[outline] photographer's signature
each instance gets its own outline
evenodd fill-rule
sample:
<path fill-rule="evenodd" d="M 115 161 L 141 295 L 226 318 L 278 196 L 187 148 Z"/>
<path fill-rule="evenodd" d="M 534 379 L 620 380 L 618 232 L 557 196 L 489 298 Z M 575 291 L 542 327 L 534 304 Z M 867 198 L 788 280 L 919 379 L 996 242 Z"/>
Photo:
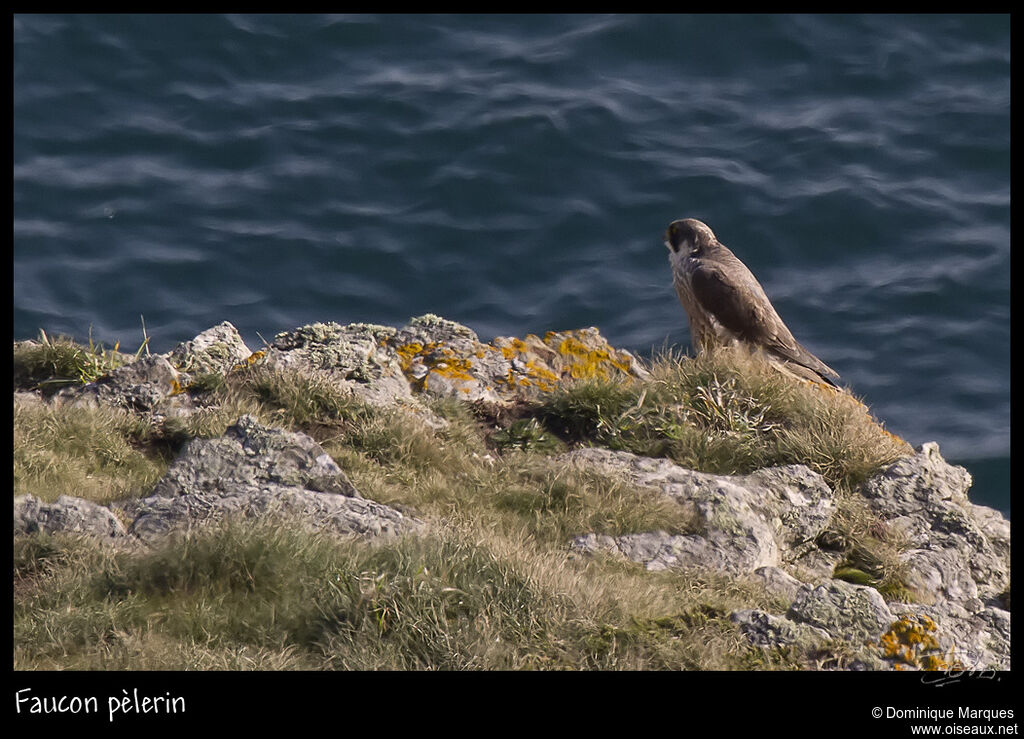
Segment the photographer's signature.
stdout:
<path fill-rule="evenodd" d="M 1000 678 L 995 670 L 977 670 L 958 667 L 951 667 L 943 671 L 923 672 L 921 680 L 923 684 L 941 687 L 969 679 L 985 679 L 999 681 Z"/>

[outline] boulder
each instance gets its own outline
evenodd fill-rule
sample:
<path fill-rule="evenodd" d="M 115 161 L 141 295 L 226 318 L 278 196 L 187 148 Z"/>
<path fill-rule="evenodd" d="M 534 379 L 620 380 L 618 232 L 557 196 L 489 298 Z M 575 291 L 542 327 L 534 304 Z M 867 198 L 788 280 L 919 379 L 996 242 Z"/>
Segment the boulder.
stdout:
<path fill-rule="evenodd" d="M 316 323 L 278 334 L 268 349 L 263 363 L 274 369 L 293 370 L 322 377 L 334 385 L 368 403 L 379 406 L 391 405 L 400 400 L 411 400 L 412 394 L 395 352 L 389 342 L 396 330 L 391 327 L 360 323 L 343 326 L 336 323 Z"/>
<path fill-rule="evenodd" d="M 221 437 L 214 439 L 195 439 L 189 442 L 150 495 L 140 500 L 124 501 L 118 505 L 132 521 L 129 531 L 143 540 L 151 541 L 172 531 L 190 527 L 199 523 L 235 515 L 258 518 L 270 515 L 283 516 L 340 534 L 356 534 L 368 536 L 395 535 L 419 528 L 420 522 L 384 505 L 363 499 L 344 473 L 320 445 L 307 435 L 263 426 L 250 416 L 244 416 Z"/>
<path fill-rule="evenodd" d="M 204 331 L 191 340 L 184 342 L 168 353 L 145 355 L 115 369 L 94 382 L 63 389 L 53 399 L 58 404 L 81 405 L 109 404 L 135 412 L 163 415 L 177 415 L 190 413 L 195 406 L 190 396 L 184 392 L 195 378 L 204 374 L 224 374 L 234 367 L 247 362 L 252 354 L 233 325 L 227 321 Z"/>
<path fill-rule="evenodd" d="M 914 603 L 888 602 L 874 588 L 831 579 L 840 555 L 817 547 L 817 536 L 826 529 L 835 509 L 833 492 L 819 475 L 800 465 L 772 467 L 746 475 L 712 475 L 682 468 L 670 461 L 596 448 L 578 449 L 561 456 L 563 462 L 614 475 L 630 484 L 670 498 L 688 509 L 697 525 L 692 533 L 643 532 L 614 536 L 591 532 L 569 541 L 570 550 L 584 553 L 607 552 L 642 564 L 649 570 L 678 569 L 709 570 L 750 579 L 791 604 L 785 615 L 747 609 L 731 615 L 751 643 L 766 648 L 813 645 L 818 640 L 847 643 L 851 669 L 939 669 L 957 665 L 970 670 L 1010 669 L 1010 613 L 1006 609 L 1010 575 L 1009 524 L 998 511 L 971 503 L 966 496 L 971 480 L 966 470 L 947 464 L 934 443 L 925 445 L 863 483 L 860 492 L 887 525 L 904 536 L 909 548 L 901 555 Z"/>
<path fill-rule="evenodd" d="M 151 495 L 164 498 L 203 494 L 221 495 L 235 493 L 241 488 L 256 488 L 265 483 L 354 497 L 361 497 L 345 474 L 317 442 L 307 435 L 261 425 L 253 416 L 245 415 L 228 428 L 223 436 L 215 439 L 194 439 L 189 442 L 152 491 Z"/>
<path fill-rule="evenodd" d="M 732 612 L 728 618 L 737 625 L 741 633 L 754 645 L 768 650 L 791 647 L 809 650 L 819 648 L 833 638 L 828 632 L 817 627 L 797 623 L 785 617 L 771 614 L 757 609 L 745 609 Z"/>
<path fill-rule="evenodd" d="M 569 544 L 572 549 L 583 552 L 600 551 L 616 552 L 653 570 L 672 568 L 708 568 L 732 575 L 745 575 L 763 567 L 787 566 L 800 558 L 800 547 L 812 541 L 827 526 L 834 508 L 833 493 L 822 477 L 805 467 L 794 465 L 761 470 L 749 475 L 716 475 L 687 470 L 666 459 L 654 459 L 625 452 L 583 447 L 560 456 L 562 462 L 619 476 L 631 484 L 671 498 L 691 512 L 698 529 L 695 533 L 671 535 L 660 531 L 612 536 L 589 534 L 577 537 Z"/>
<path fill-rule="evenodd" d="M 195 375 L 216 373 L 225 374 L 238 365 L 246 363 L 253 354 L 244 342 L 236 328 L 229 322 L 225 321 L 202 332 L 191 340 L 181 343 L 170 353 L 169 361 L 180 371 Z"/>
<path fill-rule="evenodd" d="M 861 645 L 870 640 L 877 640 L 896 619 L 879 592 L 871 587 L 851 584 L 840 580 L 833 580 L 815 587 L 802 589 L 785 615 L 792 621 L 816 627 L 828 633 L 834 638 L 842 639 L 852 645 Z"/>
<path fill-rule="evenodd" d="M 905 555 L 908 583 L 919 597 L 958 602 L 975 611 L 986 601 L 993 602 L 1010 585 L 1010 524 L 997 510 L 970 503 L 966 494 L 972 481 L 966 469 L 946 463 L 936 443 L 926 443 L 912 456 L 901 459 L 864 483 L 860 490 L 871 506 L 889 525 L 906 537 L 910 547 Z"/>
<path fill-rule="evenodd" d="M 470 328 L 429 314 L 414 319 L 395 334 L 393 342 L 404 372 L 416 390 L 438 397 L 456 397 L 464 400 L 502 403 L 534 398 L 555 389 L 567 381 L 583 379 L 645 378 L 648 374 L 629 352 L 612 348 L 595 327 L 563 332 L 548 332 L 543 339 L 531 333 L 524 338 L 498 337 L 491 343 L 482 343 Z"/>
<path fill-rule="evenodd" d="M 926 615 L 936 623 L 936 637 L 946 654 L 951 655 L 967 669 L 1010 669 L 1010 615 L 1003 597 L 1010 585 L 1010 523 L 996 510 L 969 502 L 967 494 L 972 479 L 965 468 L 948 464 L 941 456 L 937 443 L 924 443 L 913 456 L 902 458 L 864 483 L 860 491 L 887 524 L 905 537 L 909 547 L 902 557 L 905 567 L 904 579 L 914 595 L 915 603 L 898 606 L 900 612 L 911 616 Z"/>
<path fill-rule="evenodd" d="M 14 511 L 13 530 L 15 534 L 32 534 L 37 532 L 85 534 L 106 539 L 114 539 L 126 536 L 126 529 L 109 508 L 83 499 L 62 495 L 53 503 L 44 503 L 30 493 L 14 498 Z"/>

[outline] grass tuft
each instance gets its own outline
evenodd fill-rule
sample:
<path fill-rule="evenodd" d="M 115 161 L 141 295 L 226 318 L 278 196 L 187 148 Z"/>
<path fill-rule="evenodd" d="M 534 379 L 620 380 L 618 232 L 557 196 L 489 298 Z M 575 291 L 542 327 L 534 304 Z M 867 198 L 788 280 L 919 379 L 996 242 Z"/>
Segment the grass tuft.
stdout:
<path fill-rule="evenodd" d="M 557 391 L 540 406 L 538 416 L 553 431 L 570 441 L 587 440 L 606 447 L 652 456 L 665 456 L 688 468 L 714 473 L 741 474 L 772 465 L 804 464 L 822 475 L 833 487 L 853 487 L 874 472 L 910 451 L 909 446 L 884 431 L 870 416 L 865 406 L 851 395 L 792 380 L 737 347 L 703 354 L 693 361 L 666 354 L 653 361 L 651 382 L 628 384 L 601 382 L 582 383 Z"/>
<path fill-rule="evenodd" d="M 51 395 L 65 386 L 92 382 L 139 357 L 148 344 L 148 337 L 133 356 L 119 353 L 119 343 L 109 350 L 93 341 L 90 328 L 88 346 L 84 346 L 65 336 L 50 337 L 41 329 L 38 341 L 17 342 L 14 347 L 14 390 L 38 389 L 45 395 Z"/>

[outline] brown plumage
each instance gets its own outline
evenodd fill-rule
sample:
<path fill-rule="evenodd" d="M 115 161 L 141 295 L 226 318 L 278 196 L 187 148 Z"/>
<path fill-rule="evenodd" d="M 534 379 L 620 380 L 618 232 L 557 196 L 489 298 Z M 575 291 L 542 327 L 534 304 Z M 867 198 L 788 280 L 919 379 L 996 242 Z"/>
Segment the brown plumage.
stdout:
<path fill-rule="evenodd" d="M 665 235 L 676 293 L 689 319 L 694 348 L 699 352 L 713 347 L 741 343 L 765 354 L 773 364 L 798 377 L 838 387 L 831 378 L 839 378 L 838 374 L 798 343 L 772 306 L 763 289 L 751 272 L 728 248 L 719 242 L 709 227 L 697 219 L 683 219 L 672 222 Z"/>

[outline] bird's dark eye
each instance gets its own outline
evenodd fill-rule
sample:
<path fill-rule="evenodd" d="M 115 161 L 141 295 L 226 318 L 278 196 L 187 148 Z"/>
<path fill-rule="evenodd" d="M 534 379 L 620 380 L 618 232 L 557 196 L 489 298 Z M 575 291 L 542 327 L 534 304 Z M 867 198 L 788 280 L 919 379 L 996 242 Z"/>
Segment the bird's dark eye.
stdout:
<path fill-rule="evenodd" d="M 675 252 L 679 250 L 680 243 L 679 236 L 679 230 L 677 224 L 671 224 L 668 230 L 668 240 L 673 251 Z"/>

